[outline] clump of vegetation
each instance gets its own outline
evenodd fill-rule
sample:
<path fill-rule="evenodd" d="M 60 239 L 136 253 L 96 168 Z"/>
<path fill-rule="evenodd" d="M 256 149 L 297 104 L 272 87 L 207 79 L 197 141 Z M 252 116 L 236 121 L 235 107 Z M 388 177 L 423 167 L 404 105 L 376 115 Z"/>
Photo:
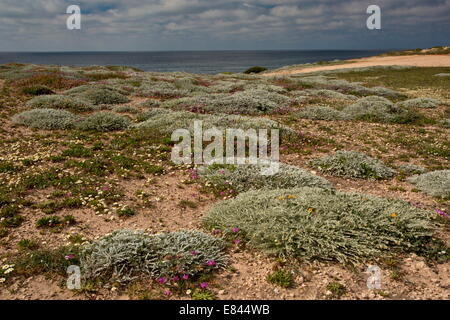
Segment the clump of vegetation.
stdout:
<path fill-rule="evenodd" d="M 418 119 L 418 115 L 410 110 L 395 105 L 390 101 L 384 98 L 376 96 L 369 96 L 359 100 L 354 104 L 343 109 L 343 112 L 349 115 L 352 119 L 376 122 L 401 123 L 411 123 Z"/>
<path fill-rule="evenodd" d="M 267 68 L 259 66 L 255 66 L 250 68 L 245 71 L 244 70 L 244 74 L 257 74 L 268 70 Z"/>
<path fill-rule="evenodd" d="M 127 91 L 120 91 L 114 88 L 106 86 L 98 86 L 83 86 L 72 89 L 65 92 L 66 94 L 73 95 L 85 101 L 87 101 L 95 105 L 99 105 L 120 104 L 129 102 L 129 100 L 126 96 Z"/>
<path fill-rule="evenodd" d="M 420 190 L 432 196 L 436 197 L 440 197 L 450 199 L 450 170 L 442 170 L 438 171 L 435 171 L 411 177 L 408 180 L 408 182 L 415 184 Z"/>
<path fill-rule="evenodd" d="M 435 230 L 433 213 L 412 206 L 400 200 L 388 199 L 355 193 L 348 193 L 316 188 L 301 188 L 264 191 L 259 190 L 242 193 L 233 199 L 220 202 L 213 207 L 203 219 L 204 226 L 211 229 L 229 230 L 237 227 L 250 245 L 268 254 L 286 258 L 299 258 L 307 260 L 338 261 L 345 264 L 362 262 L 378 257 L 393 255 L 402 252 L 409 252 L 418 248 L 418 243 L 428 243 Z"/>
<path fill-rule="evenodd" d="M 203 130 L 212 128 L 225 129 L 232 128 L 245 130 L 250 129 L 279 129 L 281 136 L 295 135 L 294 131 L 288 127 L 284 126 L 277 122 L 272 120 L 261 118 L 254 118 L 236 115 L 216 114 L 218 115 L 207 115 L 190 112 L 180 111 L 161 111 L 161 109 L 154 109 L 145 114 L 146 121 L 134 125 L 133 128 L 140 129 L 151 129 L 170 134 L 175 130 L 182 128 L 193 131 L 194 120 L 203 120 Z"/>
<path fill-rule="evenodd" d="M 286 270 L 281 269 L 275 271 L 267 276 L 267 280 L 268 282 L 279 286 L 284 288 L 288 288 L 292 286 L 294 281 L 293 282 L 293 277 L 292 273 Z"/>
<path fill-rule="evenodd" d="M 140 104 L 140 106 L 147 108 L 159 108 L 161 106 L 161 102 L 159 100 L 153 99 L 148 99 Z"/>
<path fill-rule="evenodd" d="M 310 165 L 324 173 L 331 175 L 351 178 L 372 179 L 387 179 L 392 178 L 394 174 L 394 170 L 386 166 L 380 161 L 362 153 L 351 151 L 339 151 L 334 154 L 310 161 Z"/>
<path fill-rule="evenodd" d="M 129 118 L 118 115 L 112 112 L 98 112 L 93 114 L 88 117 L 77 123 L 77 127 L 81 130 L 88 131 L 98 131 L 102 132 L 117 131 L 123 130 L 129 127 L 131 122 Z"/>
<path fill-rule="evenodd" d="M 195 231 L 184 231 L 153 235 L 149 235 L 140 231 L 120 230 L 112 233 L 86 247 L 83 251 L 81 257 L 81 265 L 84 277 L 92 280 L 96 279 L 107 281 L 127 282 L 139 278 L 147 277 L 155 279 L 162 278 L 168 280 L 176 276 L 180 277 L 184 275 L 194 276 L 212 271 L 226 266 L 228 259 L 224 251 L 225 245 L 223 241 L 206 234 Z"/>
<path fill-rule="evenodd" d="M 338 282 L 331 282 L 326 286 L 327 292 L 328 290 L 331 294 L 330 298 L 339 299 L 346 293 L 347 293 L 347 288 L 342 284 Z"/>
<path fill-rule="evenodd" d="M 343 112 L 337 110 L 330 107 L 324 106 L 307 106 L 296 113 L 300 118 L 316 120 L 336 121 L 339 120 L 349 120 L 350 116 Z"/>
<path fill-rule="evenodd" d="M 48 109 L 35 109 L 23 112 L 12 117 L 12 121 L 14 124 L 26 126 L 32 128 L 38 129 L 53 130 L 63 130 L 72 129 L 75 125 L 80 119 L 80 117 L 69 112 L 64 110 Z"/>
<path fill-rule="evenodd" d="M 401 164 L 397 166 L 397 168 L 399 171 L 401 173 L 405 175 L 420 174 L 422 174 L 426 172 L 427 171 L 424 167 L 412 164 L 406 163 L 408 164 Z"/>
<path fill-rule="evenodd" d="M 139 109 L 137 109 L 131 106 L 118 106 L 112 109 L 112 111 L 119 113 L 130 113 L 134 114 L 139 112 Z"/>
<path fill-rule="evenodd" d="M 26 95 L 35 96 L 46 95 L 50 95 L 55 93 L 53 90 L 46 86 L 42 85 L 30 85 L 32 86 L 27 86 L 22 88 L 22 93 Z"/>
<path fill-rule="evenodd" d="M 162 106 L 172 109 L 179 110 L 186 110 L 198 112 L 238 114 L 263 114 L 272 113 L 284 107 L 288 107 L 291 102 L 290 98 L 281 94 L 258 89 L 248 89 L 250 90 L 241 91 L 231 94 L 207 94 L 171 100 L 164 103 Z"/>
<path fill-rule="evenodd" d="M 42 108 L 63 109 L 72 111 L 77 112 L 82 112 L 89 111 L 93 110 L 93 106 L 91 104 L 74 97 L 61 95 L 42 95 L 44 96 L 39 96 L 32 99 L 27 102 L 27 106 L 34 108 Z"/>
<path fill-rule="evenodd" d="M 431 109 L 435 108 L 440 105 L 444 103 L 436 99 L 428 98 L 414 98 L 416 99 L 411 99 L 407 100 L 397 103 L 398 106 L 408 108 L 422 108 Z"/>
<path fill-rule="evenodd" d="M 204 181 L 210 185 L 214 185 L 220 189 L 229 189 L 238 193 L 250 190 L 263 189 L 273 189 L 303 187 L 313 187 L 329 189 L 333 188 L 330 182 L 323 178 L 312 174 L 300 168 L 279 162 L 279 171 L 272 175 L 263 175 L 264 171 L 270 168 L 270 164 L 252 164 L 233 166 L 228 166 L 212 165 L 208 167 L 199 168 L 198 174 Z"/>
<path fill-rule="evenodd" d="M 442 127 L 446 128 L 450 128 L 450 119 L 444 119 L 439 122 L 439 123 Z"/>

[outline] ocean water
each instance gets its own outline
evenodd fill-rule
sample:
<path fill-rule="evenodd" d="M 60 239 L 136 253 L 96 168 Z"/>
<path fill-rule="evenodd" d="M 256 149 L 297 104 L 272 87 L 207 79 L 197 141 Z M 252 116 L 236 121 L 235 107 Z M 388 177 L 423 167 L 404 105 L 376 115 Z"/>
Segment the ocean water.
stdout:
<path fill-rule="evenodd" d="M 132 52 L 16 52 L 0 52 L 0 64 L 13 62 L 41 64 L 82 66 L 97 65 L 123 65 L 135 67 L 147 71 L 167 72 L 182 71 L 193 73 L 199 73 L 214 74 L 222 72 L 242 72 L 251 66 L 261 66 L 272 69 L 290 65 L 324 61 L 341 60 L 371 56 L 386 52 L 376 50 L 366 51 L 346 50 L 342 51 L 320 50 L 301 51 L 289 50 L 282 51 L 188 51 Z"/>

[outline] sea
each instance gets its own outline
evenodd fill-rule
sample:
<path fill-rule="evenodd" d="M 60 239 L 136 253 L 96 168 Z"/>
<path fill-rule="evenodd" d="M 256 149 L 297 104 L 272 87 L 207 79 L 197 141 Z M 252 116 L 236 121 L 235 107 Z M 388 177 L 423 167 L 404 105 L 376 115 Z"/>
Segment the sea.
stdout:
<path fill-rule="evenodd" d="M 371 50 L 288 50 L 271 51 L 267 50 L 251 51 L 230 51 L 152 51 L 146 52 L 142 51 L 136 52 L 0 52 L 0 64 L 15 62 L 52 65 L 86 66 L 99 65 L 119 65 L 135 67 L 145 71 L 166 72 L 182 71 L 191 73 L 208 74 L 215 74 L 223 72 L 242 72 L 253 66 L 261 66 L 270 69 L 276 69 L 284 66 L 325 61 L 341 60 L 366 57 L 380 54 L 387 51 Z"/>

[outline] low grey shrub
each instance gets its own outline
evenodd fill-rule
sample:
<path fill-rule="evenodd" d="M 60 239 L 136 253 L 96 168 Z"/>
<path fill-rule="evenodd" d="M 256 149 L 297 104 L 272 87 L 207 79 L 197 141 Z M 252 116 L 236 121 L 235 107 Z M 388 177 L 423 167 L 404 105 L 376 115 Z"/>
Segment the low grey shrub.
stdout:
<path fill-rule="evenodd" d="M 405 121 L 408 122 L 408 119 L 413 120 L 415 116 L 411 114 L 410 110 L 394 105 L 392 102 L 384 98 L 376 96 L 369 96 L 359 100 L 355 103 L 343 109 L 342 111 L 347 114 L 353 119 L 358 120 L 364 120 L 376 122 L 388 122 L 401 123 Z"/>
<path fill-rule="evenodd" d="M 409 175 L 416 174 L 422 174 L 426 172 L 427 171 L 424 167 L 412 164 L 406 163 L 408 164 L 401 164 L 397 166 L 397 168 L 401 173 Z"/>
<path fill-rule="evenodd" d="M 408 180 L 408 182 L 415 184 L 419 189 L 429 195 L 436 197 L 440 197 L 450 199 L 450 170 L 439 170 L 411 177 Z"/>
<path fill-rule="evenodd" d="M 300 168 L 279 162 L 279 171 L 273 175 L 262 175 L 262 168 L 268 168 L 268 164 L 255 164 L 239 165 L 223 168 L 213 165 L 200 168 L 198 172 L 200 178 L 220 187 L 228 185 L 234 191 L 238 193 L 258 189 L 275 189 L 301 187 L 313 187 L 329 189 L 333 188 L 330 182 L 323 178 L 312 174 Z"/>
<path fill-rule="evenodd" d="M 223 241 L 198 231 L 184 231 L 151 235 L 147 234 L 142 231 L 118 230 L 85 247 L 82 251 L 80 260 L 84 279 L 124 283 L 139 278 L 151 278 L 156 279 L 164 277 L 168 280 L 176 276 L 180 277 L 184 275 L 194 276 L 225 267 L 228 262 L 228 257 L 224 251 L 225 245 Z M 208 261 L 214 261 L 215 265 L 207 266 Z"/>
<path fill-rule="evenodd" d="M 161 102 L 159 100 L 153 99 L 149 99 L 141 103 L 140 106 L 148 108 L 157 108 L 161 106 Z"/>
<path fill-rule="evenodd" d="M 136 107 L 129 106 L 123 105 L 125 106 L 117 106 L 112 109 L 112 111 L 119 113 L 133 113 L 131 114 L 139 113 L 139 109 L 135 108 Z"/>
<path fill-rule="evenodd" d="M 27 106 L 33 108 L 40 108 L 63 109 L 78 112 L 92 111 L 94 108 L 91 104 L 87 102 L 74 97 L 61 95 L 41 95 L 43 96 L 38 96 L 30 100 L 26 104 Z"/>
<path fill-rule="evenodd" d="M 349 120 L 350 116 L 343 112 L 337 110 L 330 107 L 324 106 L 307 106 L 296 113 L 300 118 L 316 120 L 325 120 L 330 121 L 345 120 Z"/>
<path fill-rule="evenodd" d="M 112 112 L 102 111 L 104 112 L 98 112 L 91 115 L 81 121 L 77 123 L 77 128 L 81 130 L 88 131 L 98 131 L 103 132 L 124 130 L 130 126 L 131 122 L 129 118 L 118 115 Z"/>
<path fill-rule="evenodd" d="M 450 128 L 450 119 L 444 119 L 440 121 L 439 120 L 439 125 L 445 128 Z"/>
<path fill-rule="evenodd" d="M 110 104 L 120 104 L 129 102 L 129 100 L 122 90 L 120 93 L 119 90 L 106 86 L 91 86 L 87 85 L 79 87 L 66 91 L 66 94 L 72 95 L 81 99 L 89 102 L 95 105 Z"/>
<path fill-rule="evenodd" d="M 411 99 L 407 100 L 397 103 L 397 105 L 401 107 L 412 108 L 426 108 L 430 109 L 435 108 L 440 105 L 442 104 L 442 102 L 436 99 L 428 98 L 414 98 L 416 99 Z"/>
<path fill-rule="evenodd" d="M 38 129 L 53 130 L 64 130 L 73 128 L 80 119 L 80 117 L 69 112 L 64 110 L 48 109 L 43 108 L 41 109 L 35 109 L 27 111 L 17 114 L 13 116 L 12 121 L 14 124 L 26 126 L 32 128 Z"/>
<path fill-rule="evenodd" d="M 223 130 L 229 128 L 246 130 L 249 129 L 280 129 L 280 137 L 287 136 L 294 136 L 297 134 L 291 129 L 275 121 L 263 118 L 256 118 L 234 115 L 218 114 L 212 115 L 181 111 L 172 111 L 164 112 L 159 109 L 154 109 L 145 115 L 147 120 L 132 126 L 136 129 L 154 129 L 165 133 L 172 134 L 173 131 L 181 128 L 186 129 L 193 133 L 194 121 L 199 120 L 203 121 L 203 129 L 215 128 Z"/>
<path fill-rule="evenodd" d="M 427 241 L 434 233 L 435 227 L 432 219 L 433 213 L 412 206 L 400 200 L 380 198 L 364 194 L 348 193 L 316 188 L 300 188 L 265 191 L 257 190 L 239 194 L 236 198 L 217 203 L 207 213 L 202 222 L 206 228 L 226 230 L 237 227 L 249 245 L 268 254 L 286 258 L 300 258 L 306 261 L 338 261 L 345 264 L 355 264 L 369 261 L 375 258 L 392 256 L 399 252 L 408 252 L 416 249 L 419 243 Z"/>
<path fill-rule="evenodd" d="M 394 174 L 394 170 L 386 166 L 380 161 L 362 153 L 351 151 L 339 151 L 334 154 L 326 156 L 322 158 L 313 160 L 309 163 L 312 167 L 316 168 L 322 172 L 334 176 L 338 176 L 351 178 L 372 179 L 387 179 L 392 178 Z"/>
<path fill-rule="evenodd" d="M 237 92 L 233 94 L 207 94 L 184 98 L 168 101 L 161 106 L 176 110 L 199 110 L 204 112 L 217 113 L 240 114 L 248 115 L 259 114 L 265 114 L 273 112 L 280 108 L 289 106 L 292 103 L 290 98 L 275 92 L 269 92 L 262 90 L 251 89 L 245 91 Z"/>

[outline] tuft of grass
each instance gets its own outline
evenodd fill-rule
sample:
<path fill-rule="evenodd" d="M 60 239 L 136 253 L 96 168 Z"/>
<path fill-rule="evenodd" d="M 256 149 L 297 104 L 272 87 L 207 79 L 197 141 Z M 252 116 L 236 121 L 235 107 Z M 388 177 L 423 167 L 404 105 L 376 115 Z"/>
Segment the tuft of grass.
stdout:
<path fill-rule="evenodd" d="M 267 276 L 267 280 L 268 282 L 284 288 L 288 288 L 293 286 L 293 278 L 292 273 L 287 270 L 280 269 L 275 271 Z"/>
<path fill-rule="evenodd" d="M 326 287 L 327 291 L 329 291 L 333 294 L 330 297 L 330 298 L 339 299 L 345 294 L 347 293 L 347 289 L 343 284 L 336 282 L 330 282 Z"/>

